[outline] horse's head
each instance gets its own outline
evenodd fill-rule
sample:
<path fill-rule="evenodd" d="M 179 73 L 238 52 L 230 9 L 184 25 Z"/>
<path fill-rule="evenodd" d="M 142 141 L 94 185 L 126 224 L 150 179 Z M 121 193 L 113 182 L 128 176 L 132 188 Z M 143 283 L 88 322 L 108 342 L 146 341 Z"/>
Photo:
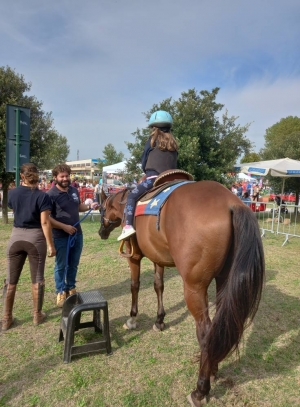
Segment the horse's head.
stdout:
<path fill-rule="evenodd" d="M 122 219 L 123 215 L 124 205 L 127 202 L 122 202 L 126 191 L 121 191 L 108 197 L 102 189 L 101 196 L 100 219 L 101 226 L 98 233 L 102 239 L 108 239 L 111 232 L 113 230 L 121 224 Z"/>

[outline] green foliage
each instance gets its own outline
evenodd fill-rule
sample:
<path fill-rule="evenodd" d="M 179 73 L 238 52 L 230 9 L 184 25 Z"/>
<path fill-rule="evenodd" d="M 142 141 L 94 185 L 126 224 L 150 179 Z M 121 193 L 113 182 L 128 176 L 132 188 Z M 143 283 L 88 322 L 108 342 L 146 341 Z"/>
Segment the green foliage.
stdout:
<path fill-rule="evenodd" d="M 265 137 L 265 145 L 263 149 L 261 149 L 260 154 L 263 160 L 269 160 L 287 157 L 293 159 L 300 159 L 300 118 L 291 116 L 284 118 L 266 130 Z"/>
<path fill-rule="evenodd" d="M 6 104 L 14 104 L 14 105 L 22 103 L 22 98 L 24 93 L 30 91 L 31 84 L 25 83 L 23 75 L 16 75 L 14 71 L 9 68 L 0 67 L 0 179 L 2 182 L 4 188 L 14 179 L 14 175 L 9 173 L 5 173 L 5 157 L 6 135 Z"/>
<path fill-rule="evenodd" d="M 140 129 L 136 128 L 138 129 L 131 135 L 136 138 L 134 143 L 126 142 L 127 147 L 131 154 L 131 158 L 127 160 L 126 167 L 126 172 L 128 179 L 128 181 L 132 181 L 133 179 L 137 179 L 141 178 L 143 172 L 140 165 L 141 163 L 141 157 L 143 152 L 144 146 L 150 134 L 149 129 Z"/>
<path fill-rule="evenodd" d="M 300 118 L 295 116 L 288 116 L 267 129 L 265 135 L 265 144 L 264 148 L 260 150 L 260 155 L 262 160 L 270 160 L 284 158 L 288 157 L 296 160 L 300 160 Z M 287 192 L 289 190 L 294 191 L 298 194 L 300 190 L 300 178 L 287 178 L 285 182 L 285 188 Z M 279 193 L 281 190 L 282 179 L 277 177 L 270 177 L 269 181 Z"/>
<path fill-rule="evenodd" d="M 0 160 L 0 179 L 4 182 L 8 176 L 11 180 L 11 174 L 5 174 L 5 149 L 6 127 L 6 104 L 14 104 L 29 107 L 31 111 L 30 146 L 30 160 L 36 164 L 41 169 L 50 168 L 54 166 L 59 162 L 65 161 L 69 153 L 69 148 L 66 137 L 61 136 L 54 128 L 51 113 L 47 113 L 42 110 L 43 103 L 37 100 L 35 96 L 28 96 L 27 93 L 31 88 L 31 83 L 26 83 L 23 75 L 19 75 L 9 67 L 0 67 Z"/>
<path fill-rule="evenodd" d="M 102 159 L 98 158 L 98 162 L 97 166 L 101 173 L 102 171 L 104 166 L 106 166 L 114 164 L 120 162 L 124 160 L 124 154 L 121 152 L 117 152 L 114 146 L 110 143 L 103 148 L 103 157 Z"/>
<path fill-rule="evenodd" d="M 244 163 L 257 162 L 261 161 L 261 157 L 258 153 L 254 152 L 251 152 L 245 155 L 244 155 L 240 161 L 240 163 Z"/>
<path fill-rule="evenodd" d="M 210 179 L 224 183 L 224 174 L 231 171 L 234 164 L 239 156 L 243 153 L 245 154 L 249 152 L 252 146 L 250 141 L 244 136 L 250 125 L 240 126 L 235 123 L 237 117 L 229 117 L 227 111 L 223 114 L 221 119 L 216 115 L 223 109 L 223 105 L 216 102 L 216 97 L 220 89 L 216 88 L 210 92 L 206 91 L 198 91 L 191 89 L 186 92 L 182 92 L 181 96 L 178 100 L 166 99 L 159 104 L 155 104 L 148 112 L 144 113 L 147 120 L 154 111 L 159 110 L 167 110 L 172 116 L 174 122 L 172 132 L 178 141 L 179 147 L 179 152 L 178 167 L 187 171 L 194 175 L 196 180 Z M 140 160 L 145 142 L 149 136 L 149 129 L 138 129 L 132 134 L 135 138 L 135 143 L 126 143 L 132 157 L 128 162 L 127 171 L 137 171 L 137 164 Z"/>
<path fill-rule="evenodd" d="M 4 193 L 3 201 L 4 211 L 3 221 L 7 223 L 6 209 L 6 193 L 8 185 L 15 177 L 15 173 L 7 173 L 5 170 L 5 155 L 6 133 L 6 104 L 18 105 L 30 108 L 31 112 L 30 139 L 30 161 L 35 163 L 40 169 L 51 168 L 59 162 L 65 162 L 69 153 L 69 148 L 66 137 L 59 134 L 53 126 L 53 120 L 50 113 L 47 113 L 42 110 L 43 103 L 37 100 L 36 96 L 30 96 L 27 94 L 31 88 L 31 83 L 26 83 L 23 75 L 18 74 L 14 70 L 8 67 L 0 67 L 0 181 L 2 182 Z"/>

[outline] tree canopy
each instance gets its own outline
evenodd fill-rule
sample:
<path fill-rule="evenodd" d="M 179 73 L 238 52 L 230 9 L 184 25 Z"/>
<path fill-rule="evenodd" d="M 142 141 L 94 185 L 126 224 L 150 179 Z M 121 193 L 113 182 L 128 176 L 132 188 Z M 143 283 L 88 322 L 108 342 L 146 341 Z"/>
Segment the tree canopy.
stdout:
<path fill-rule="evenodd" d="M 31 83 L 26 82 L 23 75 L 18 74 L 14 70 L 8 67 L 0 67 L 0 180 L 2 184 L 4 196 L 3 197 L 3 220 L 7 222 L 6 209 L 6 193 L 8 185 L 15 177 L 15 173 L 7 173 L 5 170 L 6 121 L 6 105 L 9 104 L 27 107 L 31 109 L 30 138 L 30 161 L 35 163 L 40 169 L 51 168 L 59 162 L 65 162 L 69 153 L 69 148 L 66 137 L 60 135 L 54 127 L 51 113 L 47 113 L 42 109 L 43 103 L 34 96 L 27 95 L 31 88 Z"/>
<path fill-rule="evenodd" d="M 170 98 L 164 100 L 158 104 L 154 104 L 148 112 L 144 113 L 147 121 L 155 110 L 166 110 L 173 116 L 173 125 L 172 132 L 179 144 L 178 167 L 191 173 L 196 180 L 215 180 L 224 183 L 224 174 L 231 172 L 238 157 L 249 152 L 252 147 L 250 140 L 246 138 L 245 134 L 248 130 L 249 124 L 242 126 L 236 124 L 237 117 L 229 116 L 227 111 L 219 118 L 220 113 L 224 106 L 216 102 L 216 97 L 220 88 L 215 88 L 211 92 L 204 90 L 199 92 L 194 89 L 183 92 L 177 101 Z M 127 165 L 127 170 L 133 174 L 137 173 L 144 145 L 150 133 L 148 128 L 138 129 L 132 134 L 136 141 L 126 143 L 131 155 Z"/>
<path fill-rule="evenodd" d="M 261 161 L 261 157 L 260 154 L 257 153 L 252 151 L 242 157 L 240 161 L 242 163 L 258 162 Z"/>
<path fill-rule="evenodd" d="M 104 166 L 106 166 L 120 162 L 124 160 L 124 154 L 121 152 L 117 152 L 114 146 L 110 143 L 104 147 L 102 151 L 103 155 L 103 158 L 99 158 L 98 161 L 98 167 L 100 171 L 101 173 L 102 171 Z"/>
<path fill-rule="evenodd" d="M 60 135 L 54 127 L 51 113 L 44 112 L 42 108 L 43 103 L 34 96 L 27 95 L 31 88 L 31 83 L 26 83 L 23 75 L 17 74 L 14 70 L 9 67 L 0 67 L 0 179 L 5 182 L 7 178 L 11 179 L 15 175 L 5 173 L 5 154 L 6 132 L 6 104 L 20 105 L 31 109 L 30 144 L 30 161 L 35 163 L 41 169 L 50 168 L 54 166 L 59 162 L 66 161 L 69 152 L 69 148 L 66 137 Z"/>
<path fill-rule="evenodd" d="M 294 116 L 289 116 L 282 119 L 278 122 L 267 129 L 265 135 L 265 146 L 260 150 L 260 154 L 263 160 L 268 160 L 288 157 L 288 158 L 300 160 L 300 118 Z"/>
<path fill-rule="evenodd" d="M 296 160 L 300 160 L 300 118 L 292 115 L 282 119 L 267 129 L 265 135 L 265 146 L 260 150 L 259 154 L 262 160 L 268 160 L 284 158 L 288 157 Z M 294 191 L 298 194 L 300 190 L 300 178 L 287 178 L 285 182 L 286 190 Z M 282 179 L 277 177 L 270 178 L 270 182 L 279 192 L 282 183 Z"/>

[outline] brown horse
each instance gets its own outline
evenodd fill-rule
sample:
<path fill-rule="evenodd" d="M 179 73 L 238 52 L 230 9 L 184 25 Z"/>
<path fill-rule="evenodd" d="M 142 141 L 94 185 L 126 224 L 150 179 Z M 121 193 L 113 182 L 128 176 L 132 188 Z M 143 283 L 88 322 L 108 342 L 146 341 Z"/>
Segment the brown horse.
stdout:
<path fill-rule="evenodd" d="M 171 195 L 161 210 L 159 231 L 156 216 L 146 215 L 136 217 L 136 235 L 131 239 L 131 243 L 135 248 L 133 257 L 128 257 L 131 274 L 132 305 L 129 319 L 126 324 L 126 328 L 133 328 L 137 325 L 135 320 L 138 313 L 138 296 L 140 281 L 140 265 L 142 257 L 148 257 L 155 265 L 154 286 L 158 300 L 158 311 L 154 328 L 162 330 L 164 326 L 165 311 L 163 305 L 163 274 L 165 266 L 175 266 L 182 277 L 184 288 L 184 297 L 188 308 L 195 320 L 197 337 L 201 351 L 199 375 L 196 389 L 187 397 L 192 406 L 199 407 L 202 399 L 206 397 L 210 390 L 210 378 L 216 375 L 219 363 L 229 354 L 237 349 L 244 330 L 256 313 L 260 301 L 264 278 L 264 254 L 257 220 L 254 213 L 238 198 L 220 184 L 212 181 L 202 181 L 179 186 Z M 102 193 L 101 222 L 99 233 L 102 239 L 106 239 L 114 228 L 121 225 L 128 191 L 123 191 L 109 197 Z M 209 315 L 207 289 L 214 278 L 216 282 L 216 314 L 211 322 Z M 126 241 L 127 253 L 130 249 L 130 242 Z"/>

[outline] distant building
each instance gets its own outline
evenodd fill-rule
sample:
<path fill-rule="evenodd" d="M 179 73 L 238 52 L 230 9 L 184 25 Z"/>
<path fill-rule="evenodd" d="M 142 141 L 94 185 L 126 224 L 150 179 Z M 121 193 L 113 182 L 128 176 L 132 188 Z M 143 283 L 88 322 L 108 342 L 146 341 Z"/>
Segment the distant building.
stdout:
<path fill-rule="evenodd" d="M 68 161 L 65 163 L 71 167 L 71 177 L 75 176 L 80 178 L 93 179 L 94 177 L 98 177 L 100 176 L 100 172 L 98 168 L 98 159 L 83 159 L 85 160 Z"/>

